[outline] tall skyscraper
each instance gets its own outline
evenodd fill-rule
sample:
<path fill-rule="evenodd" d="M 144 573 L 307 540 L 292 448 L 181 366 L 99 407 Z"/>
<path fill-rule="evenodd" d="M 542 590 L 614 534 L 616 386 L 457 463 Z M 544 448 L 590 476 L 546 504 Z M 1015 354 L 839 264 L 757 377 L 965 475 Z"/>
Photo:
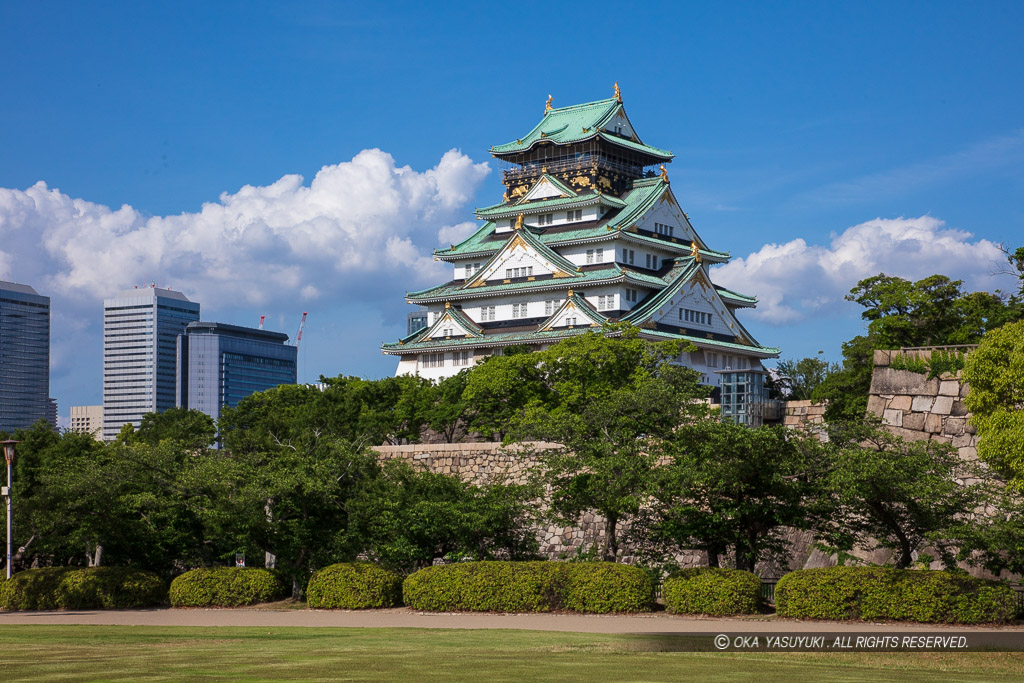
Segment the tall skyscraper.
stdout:
<path fill-rule="evenodd" d="M 200 305 L 187 299 L 181 292 L 153 287 L 127 290 L 104 302 L 103 429 L 103 439 L 108 440 L 115 438 L 125 423 L 132 423 L 137 427 L 145 413 L 162 411 L 175 406 L 176 374 L 176 339 L 188 324 L 199 319 Z"/>
<path fill-rule="evenodd" d="M 49 419 L 50 297 L 40 296 L 32 286 L 0 281 L 0 431 L 12 432 L 16 429 L 27 428 L 40 419 Z"/>
<path fill-rule="evenodd" d="M 280 385 L 296 383 L 297 347 L 287 344 L 288 334 L 213 322 L 191 322 L 177 339 L 178 376 L 176 406 L 202 411 L 217 420 L 222 406 L 235 406 L 242 399 L 254 393 Z"/>

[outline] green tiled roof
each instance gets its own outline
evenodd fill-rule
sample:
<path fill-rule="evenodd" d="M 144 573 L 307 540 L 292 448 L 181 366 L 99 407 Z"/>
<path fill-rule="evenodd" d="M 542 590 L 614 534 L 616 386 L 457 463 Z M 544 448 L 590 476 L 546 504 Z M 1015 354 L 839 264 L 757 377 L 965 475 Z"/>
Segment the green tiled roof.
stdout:
<path fill-rule="evenodd" d="M 547 325 L 552 321 L 557 319 L 563 312 L 570 302 L 580 311 L 580 313 L 592 322 L 598 325 L 604 325 L 608 320 L 607 316 L 600 313 L 582 296 L 578 292 L 574 291 L 571 296 L 567 297 L 553 314 L 543 321 L 538 326 L 538 330 L 542 332 Z"/>
<path fill-rule="evenodd" d="M 623 207 L 609 223 L 568 231 L 545 231 L 537 233 L 541 242 L 552 247 L 579 240 L 612 239 L 617 236 L 607 225 L 630 227 L 662 196 L 669 186 L 660 177 L 635 180 L 632 188 L 621 199 L 608 195 L 600 195 L 603 204 L 614 206 L 618 203 Z M 504 238 L 500 242 L 493 238 L 496 225 L 492 222 L 487 222 L 474 234 L 459 244 L 447 249 L 436 249 L 435 255 L 442 257 L 483 254 L 495 251 L 504 244 Z M 478 215 L 485 211 L 489 217 L 518 215 L 515 207 L 501 213 L 497 211 L 503 204 L 477 211 Z M 674 246 L 673 242 L 632 234 L 638 239 L 664 247 Z M 523 206 L 539 207 L 546 201 L 569 202 L 578 200 L 560 199 L 535 202 Z M 710 257 L 728 258 L 728 254 L 707 250 L 706 255 Z M 682 252 L 687 247 L 676 245 Z"/>
<path fill-rule="evenodd" d="M 580 207 L 595 204 L 602 204 L 620 209 L 627 206 L 626 202 L 614 196 L 594 193 L 589 193 L 581 196 L 559 197 L 514 204 L 504 202 L 476 210 L 474 214 L 483 219 L 505 218 L 528 212 L 531 213 L 551 209 Z"/>
<path fill-rule="evenodd" d="M 586 325 L 569 328 L 559 328 L 542 331 L 523 331 L 485 335 L 481 337 L 442 339 L 419 342 L 409 340 L 417 334 L 421 334 L 422 330 L 396 343 L 386 343 L 382 345 L 383 353 L 396 354 L 446 348 L 499 346 L 542 341 L 553 343 L 562 339 L 586 333 L 594 328 Z M 641 336 L 673 340 L 681 340 L 691 342 L 700 346 L 757 353 L 769 357 L 779 355 L 779 348 L 754 346 L 671 333 L 659 330 L 640 329 Z"/>
<path fill-rule="evenodd" d="M 608 281 L 614 281 L 625 276 L 624 270 L 611 263 L 609 267 L 580 273 L 574 277 L 552 278 L 505 283 L 466 288 L 463 281 L 451 282 L 431 288 L 407 294 L 407 299 L 414 301 L 474 298 L 484 294 L 511 291 L 521 291 L 525 292 L 548 289 L 565 289 Z M 642 282 L 640 274 L 630 272 L 630 276 Z M 653 278 L 661 287 L 665 284 L 657 278 Z"/>
<path fill-rule="evenodd" d="M 719 285 L 715 285 L 715 288 L 724 299 L 731 299 L 744 304 L 753 305 L 757 303 L 757 299 L 755 296 L 745 295 L 728 289 Z"/>
<path fill-rule="evenodd" d="M 613 135 L 601 132 L 602 128 L 622 109 L 622 104 L 616 97 L 610 99 L 552 109 L 546 112 L 542 120 L 523 138 L 506 144 L 493 146 L 490 151 L 496 155 L 504 155 L 527 151 L 541 139 L 560 145 L 566 145 L 598 137 L 611 143 L 667 161 L 673 157 L 671 152 Z"/>
<path fill-rule="evenodd" d="M 541 255 L 557 267 L 565 272 L 576 276 L 578 269 L 576 265 L 544 244 L 529 229 L 523 228 L 510 232 L 504 243 L 488 260 L 480 270 L 485 272 L 494 260 L 499 258 L 504 247 L 514 240 L 518 236 Z M 476 280 L 478 276 L 473 276 L 466 284 Z"/>
<path fill-rule="evenodd" d="M 700 266 L 691 258 L 678 258 L 664 279 L 667 286 L 655 295 L 631 310 L 627 315 L 623 316 L 622 320 L 638 324 L 644 322 L 663 305 L 666 300 L 671 299 L 694 274 L 700 270 Z"/>
<path fill-rule="evenodd" d="M 582 334 L 591 329 L 589 326 L 568 328 L 560 328 L 544 331 L 526 331 L 492 334 L 477 338 L 458 338 L 424 341 L 405 341 L 397 343 L 386 343 L 381 346 L 385 353 L 389 353 L 469 346 L 477 347 L 492 345 L 498 346 L 537 341 L 556 341 L 561 338 L 565 338 Z"/>

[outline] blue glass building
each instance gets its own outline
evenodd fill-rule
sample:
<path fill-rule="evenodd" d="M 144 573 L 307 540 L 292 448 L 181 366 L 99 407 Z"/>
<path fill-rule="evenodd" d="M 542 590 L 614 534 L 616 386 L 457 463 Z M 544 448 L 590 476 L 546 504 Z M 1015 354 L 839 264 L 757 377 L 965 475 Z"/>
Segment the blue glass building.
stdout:
<path fill-rule="evenodd" d="M 49 297 L 39 295 L 31 286 L 0 281 L 0 432 L 12 433 L 16 429 L 28 428 L 40 419 L 49 419 L 50 303 Z"/>
<path fill-rule="evenodd" d="M 176 378 L 176 339 L 186 326 L 200 317 L 200 305 L 187 299 L 182 293 L 153 286 L 124 291 L 104 302 L 103 427 L 103 439 L 108 440 L 115 438 L 124 424 L 130 423 L 138 427 L 144 413 L 161 412 L 175 406 Z"/>
<path fill-rule="evenodd" d="M 272 388 L 282 384 L 295 384 L 297 376 L 297 347 L 287 344 L 288 334 L 213 322 L 192 322 L 177 338 L 177 359 L 178 369 L 176 406 L 199 410 L 218 420 L 222 406 L 235 406 L 244 398 L 256 392 Z"/>

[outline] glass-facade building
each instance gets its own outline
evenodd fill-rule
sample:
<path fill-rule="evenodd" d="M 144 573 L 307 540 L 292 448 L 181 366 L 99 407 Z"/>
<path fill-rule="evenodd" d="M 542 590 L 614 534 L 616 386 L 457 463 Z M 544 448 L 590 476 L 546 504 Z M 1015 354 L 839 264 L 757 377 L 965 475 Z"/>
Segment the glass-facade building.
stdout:
<path fill-rule="evenodd" d="M 722 418 L 744 425 L 756 428 L 764 424 L 764 415 L 768 397 L 764 381 L 765 374 L 762 370 L 747 370 L 738 371 L 729 370 L 720 372 L 720 386 L 721 414 Z"/>
<path fill-rule="evenodd" d="M 108 440 L 115 438 L 125 423 L 131 423 L 137 427 L 145 413 L 163 411 L 175 406 L 177 338 L 189 323 L 199 320 L 200 305 L 187 299 L 182 293 L 167 289 L 149 287 L 123 291 L 113 298 L 104 300 L 103 439 Z"/>
<path fill-rule="evenodd" d="M 218 420 L 222 406 L 235 406 L 244 398 L 256 392 L 272 388 L 282 384 L 295 384 L 297 377 L 297 347 L 286 344 L 289 335 L 283 333 L 212 322 L 192 322 L 177 338 L 177 359 L 178 369 L 176 406 L 199 410 Z"/>
<path fill-rule="evenodd" d="M 0 281 L 0 432 L 12 433 L 16 429 L 27 428 L 39 420 L 50 418 L 49 381 L 50 339 L 50 298 L 37 293 L 32 286 Z"/>

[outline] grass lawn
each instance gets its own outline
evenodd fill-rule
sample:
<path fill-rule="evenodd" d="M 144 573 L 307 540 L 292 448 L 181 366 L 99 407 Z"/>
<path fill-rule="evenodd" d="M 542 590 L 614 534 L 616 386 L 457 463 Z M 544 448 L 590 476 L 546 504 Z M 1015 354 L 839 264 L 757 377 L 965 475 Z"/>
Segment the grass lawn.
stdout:
<path fill-rule="evenodd" d="M 0 681 L 134 680 L 171 681 L 206 679 L 237 680 L 466 680 L 647 681 L 703 679 L 707 680 L 960 681 L 1024 680 L 1024 653 L 694 653 L 642 651 L 644 641 L 634 636 L 508 630 L 366 629 L 319 628 L 215 628 L 94 626 L 1 626 L 0 631 Z"/>

